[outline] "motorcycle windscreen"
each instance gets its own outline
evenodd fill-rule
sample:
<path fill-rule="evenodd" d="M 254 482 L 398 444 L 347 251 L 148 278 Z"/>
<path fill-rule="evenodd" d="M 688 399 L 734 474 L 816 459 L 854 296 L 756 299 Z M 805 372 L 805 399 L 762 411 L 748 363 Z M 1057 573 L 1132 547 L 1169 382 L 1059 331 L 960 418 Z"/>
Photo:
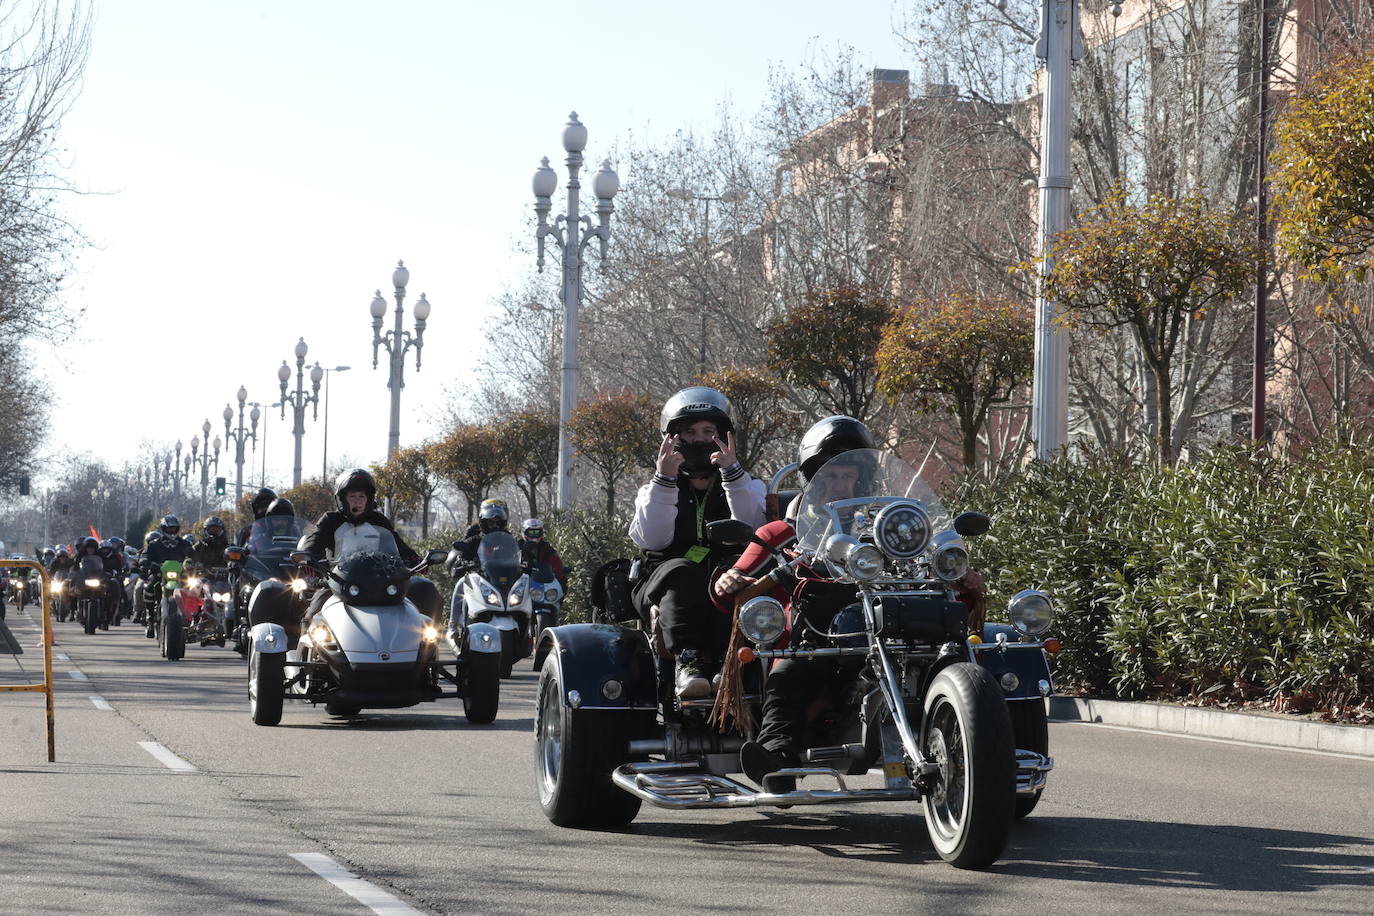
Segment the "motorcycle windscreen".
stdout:
<path fill-rule="evenodd" d="M 277 515 L 255 520 L 250 529 L 248 540 L 249 555 L 245 565 L 250 577 L 259 581 L 282 576 L 282 563 L 290 563 L 290 555 L 309 526 L 305 520 L 295 516 Z"/>
<path fill-rule="evenodd" d="M 104 575 L 105 567 L 103 560 L 97 556 L 85 555 L 80 558 L 80 573 L 83 577 L 88 576 L 95 577 Z"/>
<path fill-rule="evenodd" d="M 508 531 L 492 531 L 483 535 L 478 547 L 478 562 L 482 577 L 499 590 L 502 594 L 506 594 L 521 574 L 521 556 L 516 540 Z"/>
<path fill-rule="evenodd" d="M 820 549 L 829 535 L 837 533 L 853 534 L 876 515 L 879 506 L 852 505 L 846 509 L 848 515 L 836 521 L 829 507 L 835 502 L 866 497 L 901 497 L 917 501 L 929 516 L 932 531 L 939 531 L 952 525 L 949 514 L 928 484 L 908 462 L 894 454 L 871 449 L 855 449 L 836 455 L 819 469 L 797 499 L 797 517 L 795 525 L 801 550 L 814 553 Z"/>

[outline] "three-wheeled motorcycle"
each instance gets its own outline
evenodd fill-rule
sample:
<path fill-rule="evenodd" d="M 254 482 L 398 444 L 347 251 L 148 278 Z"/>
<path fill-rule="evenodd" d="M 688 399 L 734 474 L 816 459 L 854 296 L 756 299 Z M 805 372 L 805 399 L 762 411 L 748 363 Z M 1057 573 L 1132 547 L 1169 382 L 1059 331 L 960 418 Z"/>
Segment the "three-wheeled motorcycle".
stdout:
<path fill-rule="evenodd" d="M 785 807 L 877 801 L 921 803 L 929 836 L 939 855 L 957 867 L 984 868 L 1000 856 L 1014 819 L 1035 805 L 1054 762 L 1048 755 L 1044 699 L 1053 689 L 1043 637 L 1053 621 L 1052 601 L 1040 591 L 1022 591 L 1009 604 L 1010 626 L 986 628 L 981 637 L 968 633 L 968 608 L 956 599 L 955 586 L 968 569 L 967 539 L 986 532 L 990 520 L 974 512 L 952 519 L 917 472 L 896 456 L 863 450 L 841 456 L 863 472 L 848 474 L 849 489 L 837 498 L 824 465 L 797 499 L 794 520 L 797 544 L 790 553 L 760 541 L 745 524 L 728 520 L 709 525 L 711 540 L 720 546 L 754 541 L 774 553 L 780 581 L 810 579 L 826 589 L 845 590 L 847 605 L 817 625 L 771 594 L 759 594 L 737 607 L 736 630 L 724 684 L 716 699 L 683 700 L 675 695 L 672 657 L 655 653 L 647 622 L 560 626 L 545 632 L 537 653 L 543 656 L 535 723 L 535 782 L 539 802 L 548 819 L 562 826 L 624 824 L 635 818 L 643 801 L 663 808 Z M 798 763 L 765 773 L 756 787 L 741 780 L 741 747 L 756 733 L 771 663 L 784 659 L 824 660 L 834 679 L 806 722 L 806 742 Z"/>
<path fill-rule="evenodd" d="M 287 581 L 272 579 L 257 583 L 249 604 L 249 691 L 251 719 L 258 725 L 279 725 L 286 699 L 324 705 L 331 715 L 351 716 L 366 708 L 403 708 L 442 698 L 461 697 L 468 722 L 489 723 L 497 714 L 501 660 L 499 631 L 488 624 L 471 624 L 463 641 L 454 646 L 456 658 L 448 662 L 439 657 L 441 599 L 432 582 L 404 566 L 392 534 L 382 529 L 377 550 L 361 550 L 340 558 L 323 579 L 331 594 L 309 620 L 300 619 L 300 583 L 314 575 L 304 552 L 297 552 L 298 574 Z M 442 562 L 447 553 L 432 550 L 420 566 Z"/>

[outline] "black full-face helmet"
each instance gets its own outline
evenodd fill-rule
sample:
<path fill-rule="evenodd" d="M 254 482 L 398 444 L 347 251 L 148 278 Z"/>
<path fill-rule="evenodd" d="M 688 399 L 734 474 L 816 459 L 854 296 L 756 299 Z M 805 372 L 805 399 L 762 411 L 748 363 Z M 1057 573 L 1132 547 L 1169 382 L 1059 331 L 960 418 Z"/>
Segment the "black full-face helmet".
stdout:
<path fill-rule="evenodd" d="M 180 527 L 181 523 L 177 517 L 169 514 L 163 517 L 159 529 L 163 534 L 171 537 L 175 537 L 179 535 Z"/>
<path fill-rule="evenodd" d="M 277 497 L 276 492 L 269 488 L 261 487 L 250 501 L 250 507 L 253 513 L 255 519 L 263 517 L 272 503 Z"/>
<path fill-rule="evenodd" d="M 94 554 L 99 550 L 100 544 L 96 538 L 91 535 L 81 539 L 78 549 L 79 555 Z"/>
<path fill-rule="evenodd" d="M 798 449 L 798 463 L 800 472 L 804 480 L 809 483 L 816 472 L 830 459 L 847 451 L 859 449 L 876 449 L 877 445 L 869 429 L 859 420 L 846 416 L 838 415 L 825 418 L 812 425 L 803 436 Z"/>
<path fill-rule="evenodd" d="M 296 515 L 293 503 L 287 497 L 279 497 L 273 501 L 267 509 L 264 517 L 281 516 L 292 516 Z"/>
<path fill-rule="evenodd" d="M 720 392 L 713 388 L 697 386 L 680 390 L 667 400 L 662 410 L 660 420 L 660 431 L 664 436 L 678 432 L 680 428 L 701 421 L 710 421 L 716 424 L 719 436 L 723 437 L 734 429 L 730 401 Z"/>
<path fill-rule="evenodd" d="M 224 523 L 219 517 L 211 516 L 203 523 L 203 531 L 207 537 L 215 538 L 222 537 L 225 533 L 225 527 Z"/>
<path fill-rule="evenodd" d="M 351 490 L 361 490 L 367 494 L 366 511 L 374 511 L 377 507 L 376 497 L 377 489 L 375 479 L 368 471 L 362 468 L 353 468 L 343 472 L 336 478 L 335 487 L 336 500 L 339 510 L 348 515 L 349 510 L 346 498 L 346 493 Z"/>

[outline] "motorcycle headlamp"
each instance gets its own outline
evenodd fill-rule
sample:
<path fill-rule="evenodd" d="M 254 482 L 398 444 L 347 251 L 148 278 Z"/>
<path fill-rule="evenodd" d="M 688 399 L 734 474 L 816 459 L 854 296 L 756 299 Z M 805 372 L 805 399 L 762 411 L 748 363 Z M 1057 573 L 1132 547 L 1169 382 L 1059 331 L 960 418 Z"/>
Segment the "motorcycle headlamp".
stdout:
<path fill-rule="evenodd" d="M 439 631 L 433 624 L 425 624 L 422 630 L 422 639 L 426 642 L 430 643 L 437 642 L 439 638 Z"/>
<path fill-rule="evenodd" d="M 875 543 L 884 554 L 897 559 L 911 559 L 925 549 L 931 539 L 931 525 L 928 515 L 920 505 L 914 501 L 904 500 L 885 505 L 874 519 L 873 530 Z"/>
<path fill-rule="evenodd" d="M 935 536 L 932 543 L 931 566 L 934 573 L 941 579 L 948 582 L 953 582 L 962 578 L 968 570 L 969 560 L 965 544 L 960 536 L 955 531 L 945 531 Z"/>
<path fill-rule="evenodd" d="M 200 578 L 195 576 L 189 576 L 187 580 L 186 584 L 188 588 L 196 588 L 200 583 Z"/>
<path fill-rule="evenodd" d="M 882 573 L 884 562 L 883 552 L 876 546 L 871 544 L 859 544 L 849 550 L 845 558 L 844 566 L 849 575 L 858 581 L 865 582 L 875 579 Z"/>
<path fill-rule="evenodd" d="M 542 602 L 544 599 L 545 591 L 542 586 L 535 584 L 530 586 L 530 597 L 533 602 Z"/>
<path fill-rule="evenodd" d="M 59 594 L 63 592 L 65 584 L 61 579 L 56 581 L 52 582 L 51 589 L 52 593 Z"/>
<path fill-rule="evenodd" d="M 503 600 L 500 594 L 488 583 L 483 580 L 480 583 L 479 590 L 484 601 L 489 605 L 495 607 L 499 607 L 503 605 Z"/>
<path fill-rule="evenodd" d="M 299 594 L 305 591 L 307 586 L 306 581 L 302 578 L 296 578 L 291 580 L 291 590 L 295 593 Z"/>
<path fill-rule="evenodd" d="M 526 593 L 530 587 L 530 581 L 527 574 L 523 574 L 516 582 L 509 592 L 507 603 L 509 607 L 513 608 L 519 606 L 524 600 Z"/>
<path fill-rule="evenodd" d="M 84 580 L 85 586 L 92 589 L 101 587 L 102 581 L 98 579 L 91 578 Z"/>
<path fill-rule="evenodd" d="M 739 623 L 741 632 L 752 642 L 761 648 L 771 648 L 781 637 L 785 628 L 785 613 L 780 602 L 774 598 L 767 596 L 760 596 L 745 602 L 739 610 Z"/>
<path fill-rule="evenodd" d="M 172 581 L 176 580 L 178 577 L 178 573 L 173 570 L 168 570 L 165 575 L 167 580 Z"/>
<path fill-rule="evenodd" d="M 223 592 L 213 594 L 213 600 L 217 602 L 226 603 L 230 601 L 232 595 L 228 592 Z"/>
<path fill-rule="evenodd" d="M 1037 637 L 1047 631 L 1053 623 L 1055 614 L 1053 605 L 1048 595 L 1036 590 L 1028 589 L 1019 592 L 1011 598 L 1008 607 L 1009 620 L 1017 631 L 1028 636 Z"/>
<path fill-rule="evenodd" d="M 308 630 L 312 644 L 317 645 L 324 645 L 335 644 L 336 640 L 332 631 L 324 620 L 317 614 L 312 619 Z"/>

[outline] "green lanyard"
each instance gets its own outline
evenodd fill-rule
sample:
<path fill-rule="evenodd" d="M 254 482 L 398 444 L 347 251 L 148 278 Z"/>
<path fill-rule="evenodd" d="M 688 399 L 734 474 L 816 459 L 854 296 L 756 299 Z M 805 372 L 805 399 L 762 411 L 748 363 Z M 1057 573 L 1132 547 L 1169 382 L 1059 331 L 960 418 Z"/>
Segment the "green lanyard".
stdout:
<path fill-rule="evenodd" d="M 711 484 L 697 500 L 696 506 L 697 524 L 697 541 L 700 544 L 705 542 L 705 520 L 706 508 L 709 497 L 714 487 L 715 482 L 713 479 Z M 696 496 L 695 488 L 692 493 Z"/>

